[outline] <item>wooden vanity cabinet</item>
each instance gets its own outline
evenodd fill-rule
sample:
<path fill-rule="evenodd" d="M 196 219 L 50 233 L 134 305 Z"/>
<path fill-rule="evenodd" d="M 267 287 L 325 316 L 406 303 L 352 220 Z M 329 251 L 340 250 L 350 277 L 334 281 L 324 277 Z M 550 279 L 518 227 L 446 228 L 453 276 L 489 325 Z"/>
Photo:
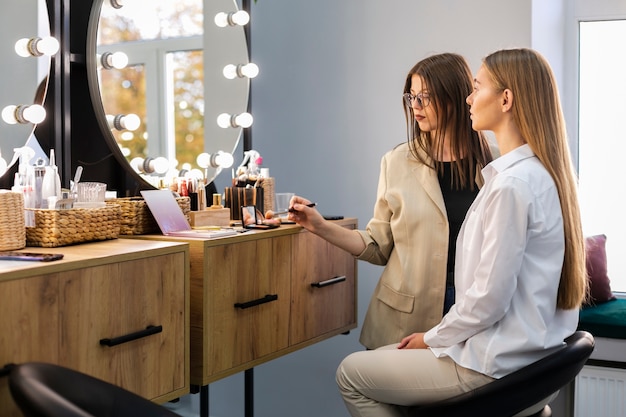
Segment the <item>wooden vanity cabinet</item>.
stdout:
<path fill-rule="evenodd" d="M 321 238 L 296 225 L 283 225 L 277 229 L 262 231 L 250 231 L 240 235 L 213 239 L 189 239 L 150 235 L 140 238 L 179 240 L 187 241 L 190 245 L 191 271 L 191 384 L 202 386 L 341 333 L 356 327 L 356 260 L 352 255 L 328 243 Z M 356 218 L 336 221 L 343 226 L 352 229 L 356 228 Z"/>
<path fill-rule="evenodd" d="M 179 243 L 118 240 L 52 249 L 26 248 L 25 251 L 64 253 L 63 261 L 23 265 L 18 270 L 5 262 L 0 265 L 0 365 L 33 361 L 51 362 L 81 371 L 115 384 L 157 402 L 166 402 L 189 392 L 189 245 Z M 0 378 L 0 416 L 20 416 L 11 399 L 6 378 Z"/>

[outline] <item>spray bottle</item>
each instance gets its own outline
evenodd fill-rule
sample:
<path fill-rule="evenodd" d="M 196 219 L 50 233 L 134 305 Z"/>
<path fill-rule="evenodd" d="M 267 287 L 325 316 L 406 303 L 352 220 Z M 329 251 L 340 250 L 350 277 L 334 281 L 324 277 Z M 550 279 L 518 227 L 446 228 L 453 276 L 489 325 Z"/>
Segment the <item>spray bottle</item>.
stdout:
<path fill-rule="evenodd" d="M 50 164 L 45 167 L 45 172 L 42 183 L 42 208 L 55 209 L 55 200 L 61 197 L 61 184 L 57 166 L 55 160 L 55 156 L 54 149 L 50 149 Z M 51 204 L 48 202 L 54 202 Z"/>

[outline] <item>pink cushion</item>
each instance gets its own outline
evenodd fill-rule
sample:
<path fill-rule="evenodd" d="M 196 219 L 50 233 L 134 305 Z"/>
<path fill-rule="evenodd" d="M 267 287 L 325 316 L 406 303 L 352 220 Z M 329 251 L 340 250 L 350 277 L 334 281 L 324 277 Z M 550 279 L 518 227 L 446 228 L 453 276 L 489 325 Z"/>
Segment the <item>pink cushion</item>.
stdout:
<path fill-rule="evenodd" d="M 607 260 L 605 247 L 606 245 L 606 235 L 603 234 L 587 237 L 585 241 L 586 251 L 586 262 L 587 272 L 590 283 L 590 299 L 587 304 L 599 304 L 616 298 L 612 292 L 610 285 L 610 280 L 607 271 Z"/>

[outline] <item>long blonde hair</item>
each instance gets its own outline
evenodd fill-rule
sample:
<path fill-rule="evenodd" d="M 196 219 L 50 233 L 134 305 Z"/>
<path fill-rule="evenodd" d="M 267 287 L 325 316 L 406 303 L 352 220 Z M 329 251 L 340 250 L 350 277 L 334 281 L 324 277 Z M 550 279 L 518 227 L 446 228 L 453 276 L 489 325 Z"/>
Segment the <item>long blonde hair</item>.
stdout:
<path fill-rule="evenodd" d="M 587 295 L 588 285 L 585 262 L 585 250 L 577 191 L 577 179 L 568 144 L 566 128 L 554 75 L 546 59 L 534 50 L 522 48 L 501 50 L 491 54 L 484 59 L 483 63 L 497 88 L 511 90 L 514 98 L 512 114 L 522 136 L 553 178 L 560 198 L 563 220 L 565 244 L 565 252 L 557 299 L 557 307 L 564 309 L 578 308 Z"/>

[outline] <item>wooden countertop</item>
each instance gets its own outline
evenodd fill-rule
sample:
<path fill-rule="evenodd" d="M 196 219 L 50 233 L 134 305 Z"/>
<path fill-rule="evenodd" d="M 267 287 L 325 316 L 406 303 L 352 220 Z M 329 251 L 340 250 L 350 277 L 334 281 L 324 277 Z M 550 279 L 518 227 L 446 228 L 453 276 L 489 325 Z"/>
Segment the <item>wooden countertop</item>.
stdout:
<path fill-rule="evenodd" d="M 161 234 L 139 235 L 120 235 L 120 238 L 137 240 L 141 239 L 148 240 L 153 240 L 179 242 L 195 242 L 204 241 L 204 247 L 224 245 L 225 244 L 237 243 L 264 238 L 270 238 L 295 234 L 299 233 L 305 229 L 297 224 L 283 224 L 279 227 L 274 229 L 262 230 L 248 229 L 246 232 L 235 235 L 215 238 L 196 238 L 186 237 L 166 236 Z M 346 218 L 339 220 L 332 220 L 341 226 L 357 224 L 357 218 Z"/>
<path fill-rule="evenodd" d="M 33 261 L 0 260 L 0 281 L 18 279 L 30 276 L 67 271 L 73 269 L 102 265 L 114 262 L 120 262 L 143 258 L 146 256 L 145 252 L 149 250 L 152 257 L 182 251 L 189 251 L 189 245 L 184 242 L 145 240 L 114 239 L 110 240 L 84 243 L 76 245 L 52 248 L 38 247 L 27 247 L 17 252 L 26 252 L 63 254 L 64 258 L 60 260 L 47 262 Z"/>

